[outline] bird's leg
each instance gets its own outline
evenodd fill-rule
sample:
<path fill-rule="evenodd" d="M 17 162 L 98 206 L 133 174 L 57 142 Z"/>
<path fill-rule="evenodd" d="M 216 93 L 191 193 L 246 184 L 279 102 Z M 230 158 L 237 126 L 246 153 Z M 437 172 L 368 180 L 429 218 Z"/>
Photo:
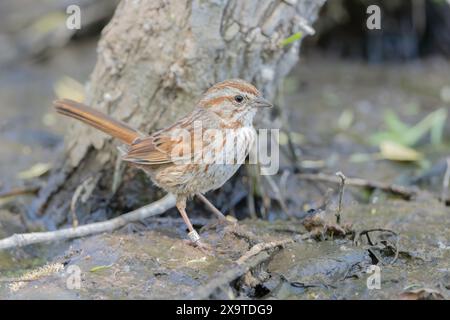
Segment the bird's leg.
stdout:
<path fill-rule="evenodd" d="M 200 239 L 200 237 L 195 229 L 194 229 L 192 224 L 186 212 L 186 203 L 187 199 L 184 197 L 180 197 L 182 198 L 177 198 L 176 205 L 176 206 L 182 217 L 189 231 L 188 235 L 191 241 L 194 243 L 198 242 Z"/>
<path fill-rule="evenodd" d="M 188 236 L 192 244 L 196 246 L 204 252 L 209 254 L 209 251 L 211 251 L 211 248 L 207 245 L 200 241 L 200 237 L 196 230 L 194 229 L 192 224 L 187 214 L 185 209 L 186 207 L 186 201 L 187 201 L 186 197 L 178 197 L 176 202 L 176 206 L 189 230 Z"/>
<path fill-rule="evenodd" d="M 205 244 L 201 241 L 200 242 L 200 237 L 199 235 L 192 225 L 191 221 L 188 216 L 186 212 L 186 197 L 179 197 L 178 196 L 176 205 L 179 212 L 189 230 L 188 236 L 191 241 L 191 245 L 192 244 L 201 250 L 203 253 L 210 254 L 212 250 L 210 246 Z"/>
<path fill-rule="evenodd" d="M 191 221 L 188 216 L 186 212 L 186 197 L 177 197 L 177 201 L 176 205 L 179 212 L 189 230 L 188 236 L 191 241 L 191 245 L 192 244 L 198 248 L 204 253 L 209 254 L 211 254 L 212 249 L 209 245 L 205 244 L 201 241 L 200 242 L 200 237 L 199 235 L 192 225 Z"/>
<path fill-rule="evenodd" d="M 196 194 L 196 195 L 211 211 L 217 216 L 219 220 L 226 220 L 226 218 L 219 209 L 216 208 L 206 197 L 199 193 Z"/>

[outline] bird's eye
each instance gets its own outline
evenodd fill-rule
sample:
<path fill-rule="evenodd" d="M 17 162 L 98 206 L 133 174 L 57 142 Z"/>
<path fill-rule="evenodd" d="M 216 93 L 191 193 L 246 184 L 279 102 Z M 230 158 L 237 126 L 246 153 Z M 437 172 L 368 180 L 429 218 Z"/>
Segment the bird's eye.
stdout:
<path fill-rule="evenodd" d="M 244 99 L 245 98 L 241 95 L 238 95 L 234 97 L 235 101 L 239 103 L 241 103 Z"/>

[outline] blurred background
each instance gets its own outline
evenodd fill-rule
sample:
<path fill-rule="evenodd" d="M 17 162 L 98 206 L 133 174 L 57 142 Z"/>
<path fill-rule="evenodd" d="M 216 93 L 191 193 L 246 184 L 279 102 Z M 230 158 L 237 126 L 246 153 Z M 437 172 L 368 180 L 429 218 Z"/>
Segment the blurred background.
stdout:
<path fill-rule="evenodd" d="M 341 170 L 351 175 L 391 182 L 424 184 L 426 188 L 437 192 L 441 189 L 448 147 L 449 128 L 447 118 L 450 101 L 450 4 L 444 0 L 394 0 L 390 1 L 334 0 L 326 2 L 315 25 L 316 35 L 306 38 L 302 44 L 300 62 L 285 81 L 277 103 L 283 107 L 285 120 L 281 142 L 285 157 L 284 166 L 296 161 L 299 171 L 327 171 Z M 51 109 L 51 102 L 56 97 L 82 98 L 84 86 L 96 62 L 96 46 L 102 29 L 113 14 L 117 1 L 102 0 L 56 1 L 6 1 L 0 3 L 0 142 L 3 147 L 0 153 L 0 190 L 8 195 L 11 190 L 25 193 L 35 191 L 33 178 L 46 176 L 56 155 L 62 148 L 67 122 L 61 120 Z M 286 197 L 295 212 L 302 208 L 301 213 L 319 205 L 325 190 L 305 189 L 298 180 L 284 179 L 283 183 L 289 186 Z M 78 4 L 86 14 L 82 15 L 84 28 L 79 31 L 65 28 L 65 8 L 71 4 Z M 371 4 L 379 5 L 382 12 L 382 30 L 368 30 L 366 26 L 366 7 Z M 242 217 L 249 215 L 242 193 L 231 206 L 226 197 L 219 197 L 214 201 L 226 211 L 241 202 Z M 239 192 L 234 183 L 228 183 L 228 192 Z M 260 199 L 256 206 L 264 206 L 264 200 Z M 307 193 L 298 198 L 299 191 Z"/>
<path fill-rule="evenodd" d="M 304 217 L 324 204 L 329 185 L 300 180 L 285 169 L 295 164 L 297 173 L 309 173 L 342 171 L 347 175 L 388 183 L 417 186 L 440 196 L 443 191 L 443 179 L 450 153 L 450 129 L 448 118 L 450 103 L 450 2 L 445 0 L 328 0 L 314 26 L 316 35 L 304 38 L 299 62 L 284 83 L 276 103 L 283 107 L 283 128 L 280 141 L 283 153 L 282 169 L 274 181 L 283 191 L 282 200 L 270 180 L 261 182 L 262 189 L 255 190 L 256 208 L 269 220 L 290 216 Z M 61 152 L 67 125 L 52 109 L 51 104 L 55 97 L 83 98 L 83 87 L 95 65 L 97 44 L 101 31 L 113 14 L 118 1 L 106 0 L 42 0 L 2 0 L 0 4 L 0 146 L 0 204 L 4 228 L 0 228 L 0 238 L 15 231 L 21 231 L 20 217 L 5 218 L 8 212 L 17 212 L 28 203 L 39 186 L 35 179 L 44 183 L 56 156 Z M 246 173 L 241 173 L 244 179 L 230 181 L 212 198 L 219 208 L 240 218 L 252 216 L 247 199 Z M 345 195 L 345 203 L 376 203 L 390 196 L 380 192 L 367 192 L 350 188 Z M 85 13 L 82 31 L 72 31 L 65 28 L 65 7 L 77 3 Z M 382 13 L 382 30 L 368 30 L 366 26 L 366 7 L 373 4 L 379 5 Z M 336 205 L 337 193 L 329 200 Z M 379 221 L 388 221 L 388 214 Z"/>

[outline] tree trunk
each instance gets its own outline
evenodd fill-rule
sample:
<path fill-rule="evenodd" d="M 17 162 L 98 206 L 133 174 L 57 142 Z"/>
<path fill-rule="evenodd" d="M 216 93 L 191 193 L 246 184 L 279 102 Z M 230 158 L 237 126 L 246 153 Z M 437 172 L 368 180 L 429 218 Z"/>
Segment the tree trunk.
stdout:
<path fill-rule="evenodd" d="M 123 0 L 117 8 L 113 18 L 103 31 L 98 47 L 98 60 L 87 87 L 86 103 L 145 132 L 151 132 L 167 125 L 191 111 L 200 95 L 212 84 L 228 78 L 241 78 L 254 83 L 270 100 L 274 97 L 279 84 L 299 59 L 300 40 L 284 46 L 279 44 L 282 40 L 298 32 L 311 33 L 310 25 L 316 19 L 318 11 L 325 0 L 207 0 L 174 0 L 130 1 Z M 59 165 L 52 173 L 47 185 L 41 190 L 38 199 L 33 203 L 31 212 L 37 217 L 44 217 L 55 226 L 70 220 L 69 209 L 74 193 L 84 195 L 80 200 L 74 199 L 74 203 L 81 203 L 86 212 L 103 212 L 99 208 L 105 208 L 105 201 L 123 199 L 130 193 L 141 194 L 143 186 L 151 194 L 148 183 L 136 178 L 136 170 L 124 170 L 117 158 L 116 142 L 100 132 L 75 121 L 67 120 L 71 127 L 66 138 L 66 148 Z M 82 184 L 82 192 L 74 192 Z M 84 215 L 78 212 L 82 219 Z"/>

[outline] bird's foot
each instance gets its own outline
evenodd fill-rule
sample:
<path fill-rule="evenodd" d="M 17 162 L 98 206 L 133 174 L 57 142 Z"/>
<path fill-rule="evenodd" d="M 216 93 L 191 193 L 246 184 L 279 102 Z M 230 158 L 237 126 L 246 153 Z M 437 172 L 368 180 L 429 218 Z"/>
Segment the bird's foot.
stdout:
<path fill-rule="evenodd" d="M 202 241 L 201 240 L 199 234 L 194 230 L 188 233 L 189 240 L 185 240 L 189 243 L 188 244 L 198 249 L 203 253 L 209 255 L 214 255 L 214 250 L 212 246 Z"/>
<path fill-rule="evenodd" d="M 214 248 L 210 245 L 200 240 L 199 240 L 196 242 L 195 243 L 190 240 L 184 239 L 186 240 L 183 240 L 186 244 L 198 250 L 202 253 L 209 256 L 214 256 L 215 252 Z"/>
<path fill-rule="evenodd" d="M 193 246 L 199 250 L 204 254 L 213 256 L 215 252 L 214 248 L 210 245 L 206 243 L 199 240 L 195 243 L 193 243 L 191 242 Z"/>

